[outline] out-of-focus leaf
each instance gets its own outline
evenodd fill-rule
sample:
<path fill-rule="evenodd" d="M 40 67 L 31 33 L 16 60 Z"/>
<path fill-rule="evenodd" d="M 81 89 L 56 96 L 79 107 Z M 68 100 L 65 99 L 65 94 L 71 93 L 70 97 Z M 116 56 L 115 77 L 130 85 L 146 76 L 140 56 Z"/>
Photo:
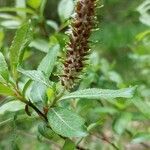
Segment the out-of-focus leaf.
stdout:
<path fill-rule="evenodd" d="M 141 41 L 142 40 L 148 35 L 150 35 L 150 30 L 146 30 L 146 31 L 139 33 L 136 37 L 137 41 Z"/>
<path fill-rule="evenodd" d="M 150 26 L 150 16 L 149 12 L 150 6 L 150 1 L 149 0 L 145 0 L 137 9 L 139 12 L 141 16 L 140 17 L 140 21 L 144 24 Z"/>
<path fill-rule="evenodd" d="M 123 81 L 121 77 L 118 73 L 114 71 L 109 71 L 111 72 L 108 72 L 109 79 L 114 82 L 118 84 L 121 84 Z"/>
<path fill-rule="evenodd" d="M 16 4 L 16 7 L 19 8 L 26 8 L 26 0 L 15 0 Z M 21 18 L 26 18 L 26 12 L 17 12 L 18 16 L 23 17 Z"/>
<path fill-rule="evenodd" d="M 11 29 L 15 29 L 19 27 L 21 23 L 20 21 L 16 20 L 3 20 L 5 21 L 1 21 L 0 25 L 6 28 Z"/>
<path fill-rule="evenodd" d="M 19 68 L 18 71 L 28 77 L 34 81 L 36 81 L 42 83 L 47 86 L 50 86 L 50 83 L 48 77 L 44 75 L 44 73 L 38 70 L 39 71 L 35 70 L 26 70 Z"/>
<path fill-rule="evenodd" d="M 61 135 L 65 137 L 83 137 L 87 135 L 87 133 L 85 129 L 84 124 L 85 123 L 84 119 L 79 116 L 75 113 L 69 110 L 64 108 L 57 107 L 55 108 L 51 108 L 48 113 L 48 120 L 51 127 L 56 133 Z"/>
<path fill-rule="evenodd" d="M 58 7 L 58 13 L 61 20 L 63 22 L 68 19 L 69 19 L 69 18 L 73 12 L 74 6 L 73 0 L 61 0 Z"/>
<path fill-rule="evenodd" d="M 69 139 L 66 139 L 65 144 L 63 146 L 62 150 L 75 150 L 75 146 L 76 147 L 74 142 Z"/>
<path fill-rule="evenodd" d="M 49 46 L 48 42 L 42 39 L 36 39 L 32 41 L 29 45 L 29 46 L 41 51 L 47 53 L 49 50 Z"/>
<path fill-rule="evenodd" d="M 42 0 L 27 0 L 27 4 L 31 7 L 35 9 L 38 9 L 40 7 L 41 3 Z"/>
<path fill-rule="evenodd" d="M 47 22 L 47 26 L 48 25 L 53 28 L 53 29 L 57 31 L 58 29 L 58 24 L 52 20 L 47 20 L 46 24 Z"/>
<path fill-rule="evenodd" d="M 6 111 L 13 112 L 21 110 L 25 108 L 25 104 L 19 101 L 13 101 L 9 102 L 5 104 L 0 107 L 0 115 L 4 114 Z"/>
<path fill-rule="evenodd" d="M 132 88 L 127 88 L 116 90 L 102 89 L 98 89 L 94 88 L 76 91 L 68 94 L 68 95 L 63 96 L 60 100 L 68 99 L 79 98 L 94 99 L 112 99 L 120 97 L 125 98 L 132 98 L 135 92 L 136 87 L 130 87 Z"/>
<path fill-rule="evenodd" d="M 10 20 L 17 19 L 15 20 L 19 19 L 19 18 L 13 15 L 11 15 L 7 13 L 0 13 L 0 18 L 4 19 L 8 19 Z"/>
<path fill-rule="evenodd" d="M 139 143 L 143 142 L 150 141 L 150 133 L 137 133 L 133 138 L 132 143 Z"/>
<path fill-rule="evenodd" d="M 98 107 L 93 110 L 94 113 L 105 114 L 105 113 L 108 114 L 114 114 L 118 112 L 117 109 L 110 107 Z"/>
<path fill-rule="evenodd" d="M 150 102 L 148 101 L 143 101 L 139 98 L 137 97 L 132 100 L 133 103 L 138 109 L 139 110 L 147 117 L 150 118 Z"/>
<path fill-rule="evenodd" d="M 1 99 L 0 103 L 0 107 L 6 103 L 10 102 L 11 101 L 15 100 L 15 98 L 11 96 L 7 96 L 7 97 Z"/>
<path fill-rule="evenodd" d="M 12 72 L 14 77 L 16 78 L 17 74 L 17 70 L 16 69 L 19 63 L 20 64 L 22 62 L 23 54 L 24 51 L 23 50 L 27 45 L 30 41 L 32 36 L 31 31 L 31 26 L 30 22 L 26 22 L 28 23 L 24 23 L 17 31 L 15 35 L 14 39 L 10 48 L 10 61 Z"/>
<path fill-rule="evenodd" d="M 56 61 L 59 49 L 60 48 L 58 44 L 50 48 L 48 53 L 43 59 L 38 67 L 38 71 L 39 70 L 43 72 L 49 77 L 51 74 L 54 67 L 56 63 L 55 64 Z"/>
<path fill-rule="evenodd" d="M 13 96 L 14 96 L 14 92 L 8 87 L 0 83 L 0 95 Z"/>
<path fill-rule="evenodd" d="M 132 115 L 129 113 L 125 113 L 127 112 L 123 113 L 122 113 L 119 118 L 118 117 L 114 123 L 113 127 L 114 129 L 117 133 L 118 134 L 122 134 L 125 130 L 126 129 L 128 124 L 132 119 Z"/>
<path fill-rule="evenodd" d="M 10 7 L 1 7 L 0 10 L 0 12 L 25 12 L 33 15 L 37 15 L 36 14 L 32 9 L 26 8 Z"/>
<path fill-rule="evenodd" d="M 9 73 L 7 64 L 4 57 L 2 53 L 0 51 L 0 77 L 1 75 L 3 79 L 4 78 L 7 82 L 9 79 Z"/>

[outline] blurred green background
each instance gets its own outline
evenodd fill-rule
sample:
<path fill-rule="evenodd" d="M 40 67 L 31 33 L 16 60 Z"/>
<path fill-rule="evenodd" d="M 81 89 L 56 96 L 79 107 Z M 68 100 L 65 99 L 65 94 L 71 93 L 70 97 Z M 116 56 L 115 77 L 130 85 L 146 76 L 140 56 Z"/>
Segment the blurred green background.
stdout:
<path fill-rule="evenodd" d="M 97 22 L 89 40 L 92 49 L 87 67 L 80 84 L 79 88 L 95 87 L 113 89 L 127 87 L 131 85 L 136 85 L 138 86 L 135 98 L 131 100 L 118 99 L 117 101 L 113 101 L 107 102 L 102 100 L 102 102 L 78 101 L 76 110 L 81 116 L 85 117 L 88 125 L 99 121 L 100 125 L 93 131 L 96 135 L 103 133 L 110 138 L 113 142 L 119 146 L 119 149 L 134 150 L 146 150 L 150 149 L 150 100 L 149 102 L 150 96 L 150 0 L 102 0 L 97 3 Z M 70 19 L 73 12 L 73 6 L 74 4 L 72 0 L 0 0 L 0 52 L 1 50 L 7 59 L 9 54 L 8 48 L 10 45 L 15 32 L 19 25 L 28 19 L 31 19 L 33 23 L 34 37 L 32 41 L 26 50 L 24 61 L 24 68 L 31 69 L 35 69 L 53 42 L 54 42 L 56 38 L 61 47 L 61 51 L 60 56 L 62 56 L 67 37 L 65 32 L 69 23 L 68 19 Z M 19 149 L 24 150 L 28 149 L 35 150 L 60 149 L 63 141 L 57 141 L 57 143 L 48 140 L 38 134 L 37 126 L 40 121 L 26 115 L 23 110 L 17 112 L 11 112 L 0 110 L 0 150 L 6 150 Z M 115 148 L 95 137 L 91 136 L 82 142 L 83 146 L 92 150 L 110 150 Z M 61 60 L 58 60 L 57 68 L 54 73 L 53 77 L 55 80 L 55 75 L 59 72 L 61 64 Z M 1 96 L 0 101 L 0 107 L 1 106 L 5 98 Z"/>

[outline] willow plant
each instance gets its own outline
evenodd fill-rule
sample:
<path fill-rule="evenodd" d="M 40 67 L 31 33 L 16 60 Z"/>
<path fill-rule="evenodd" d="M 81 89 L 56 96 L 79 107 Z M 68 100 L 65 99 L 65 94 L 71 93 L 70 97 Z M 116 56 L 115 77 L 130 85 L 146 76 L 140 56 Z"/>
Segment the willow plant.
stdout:
<path fill-rule="evenodd" d="M 79 83 L 79 77 L 82 72 L 89 54 L 90 53 L 89 40 L 90 35 L 94 25 L 95 25 L 95 12 L 97 3 L 96 0 L 77 0 L 75 7 L 75 11 L 69 27 L 69 41 L 66 45 L 67 54 L 66 55 L 62 70 L 63 70 L 60 81 L 56 82 L 48 79 L 53 79 L 51 77 L 53 69 L 56 65 L 57 56 L 60 49 L 59 44 L 57 43 L 50 47 L 49 51 L 40 63 L 37 70 L 25 70 L 22 68 L 24 51 L 25 49 L 32 40 L 32 21 L 27 22 L 22 25 L 17 31 L 9 51 L 10 53 L 10 58 L 8 62 L 10 63 L 10 67 L 8 67 L 5 59 L 2 53 L 0 53 L 0 94 L 6 96 L 11 97 L 12 101 L 6 101 L 2 107 L 5 105 L 10 105 L 14 107 L 15 111 L 23 108 L 17 105 L 19 104 L 24 105 L 25 112 L 30 116 L 34 115 L 31 110 L 33 110 L 37 113 L 36 117 L 40 117 L 43 124 L 39 126 L 39 131 L 41 135 L 51 140 L 62 139 L 67 142 L 70 138 L 73 144 L 77 140 L 73 137 L 76 137 L 82 139 L 90 134 L 91 124 L 85 125 L 86 120 L 85 120 L 75 112 L 76 108 L 68 109 L 63 103 L 66 99 L 71 100 L 82 99 L 80 100 L 88 99 L 93 100 L 110 99 L 114 99 L 119 97 L 126 98 L 130 98 L 134 95 L 135 88 L 133 87 L 115 90 L 105 89 L 92 88 L 80 90 L 76 89 L 75 91 L 71 92 L 70 91 L 75 84 Z M 26 83 L 23 84 L 23 88 L 19 86 L 22 77 L 26 77 L 28 79 Z M 79 141 L 78 144 L 74 144 L 78 148 Z M 100 124 L 94 123 L 98 126 Z M 64 89 L 62 93 L 62 89 Z M 40 98 L 38 97 L 40 94 Z"/>

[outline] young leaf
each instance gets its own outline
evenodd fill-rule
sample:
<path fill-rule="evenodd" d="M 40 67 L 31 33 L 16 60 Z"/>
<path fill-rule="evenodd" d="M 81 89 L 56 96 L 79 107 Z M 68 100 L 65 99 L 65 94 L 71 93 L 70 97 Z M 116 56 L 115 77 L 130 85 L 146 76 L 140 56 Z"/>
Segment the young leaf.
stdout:
<path fill-rule="evenodd" d="M 48 77 L 46 77 L 43 73 L 43 72 L 35 70 L 26 70 L 19 68 L 18 71 L 28 77 L 34 81 L 35 81 L 45 84 L 46 86 L 50 86 L 50 83 Z"/>
<path fill-rule="evenodd" d="M 58 44 L 55 45 L 50 48 L 48 53 L 41 62 L 38 68 L 38 70 L 42 71 L 43 72 L 48 76 L 50 76 L 54 67 L 57 56 L 59 49 L 60 48 Z"/>
<path fill-rule="evenodd" d="M 15 35 L 14 39 L 10 48 L 10 61 L 12 72 L 14 77 L 16 78 L 17 74 L 17 70 L 16 69 L 19 63 L 20 64 L 22 62 L 23 54 L 23 50 L 27 45 L 30 42 L 31 38 L 31 26 L 29 22 L 26 22 L 28 23 L 23 24 L 17 31 Z"/>
<path fill-rule="evenodd" d="M 0 107 L 0 115 L 4 114 L 6 111 L 14 112 L 17 111 L 21 110 L 25 108 L 25 104 L 19 101 L 12 101 L 10 102 L 9 102 L 5 104 Z"/>
<path fill-rule="evenodd" d="M 8 87 L 0 83 L 0 95 L 13 96 L 14 96 L 14 92 Z"/>
<path fill-rule="evenodd" d="M 79 98 L 94 99 L 112 99 L 120 97 L 125 98 L 132 98 L 134 94 L 136 87 L 130 87 L 132 88 L 127 88 L 116 90 L 102 89 L 98 89 L 94 88 L 76 91 L 72 93 L 70 93 L 67 95 L 63 96 L 60 100 L 68 99 Z"/>
<path fill-rule="evenodd" d="M 75 113 L 69 110 L 64 108 L 57 107 L 55 108 L 51 108 L 48 113 L 48 120 L 51 127 L 56 133 L 61 135 L 65 137 L 83 137 L 87 135 L 87 133 L 84 126 L 85 121 L 79 116 Z"/>
<path fill-rule="evenodd" d="M 61 0 L 58 7 L 58 13 L 61 20 L 63 23 L 66 19 L 70 19 L 69 18 L 73 12 L 74 6 L 73 0 Z"/>
<path fill-rule="evenodd" d="M 33 102 L 44 102 L 44 104 L 47 100 L 47 92 L 46 94 L 47 90 L 47 86 L 42 83 L 36 82 L 33 83 L 30 93 L 30 96 Z"/>
<path fill-rule="evenodd" d="M 9 73 L 7 64 L 4 57 L 2 53 L 0 51 L 0 77 L 1 75 L 3 79 L 4 78 L 7 82 L 9 79 Z"/>

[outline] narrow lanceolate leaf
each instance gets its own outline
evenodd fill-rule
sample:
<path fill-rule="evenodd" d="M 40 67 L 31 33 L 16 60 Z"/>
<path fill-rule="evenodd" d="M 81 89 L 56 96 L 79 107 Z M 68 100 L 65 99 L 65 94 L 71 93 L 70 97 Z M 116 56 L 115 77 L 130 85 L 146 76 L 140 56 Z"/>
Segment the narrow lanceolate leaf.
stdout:
<path fill-rule="evenodd" d="M 43 72 L 48 76 L 50 76 L 54 67 L 57 57 L 59 49 L 60 48 L 58 44 L 57 44 L 53 46 L 49 49 L 49 51 L 42 61 L 41 62 L 38 68 L 38 70 L 42 71 Z"/>
<path fill-rule="evenodd" d="M 67 95 L 63 96 L 60 100 L 68 99 L 77 98 L 95 99 L 112 99 L 120 97 L 125 98 L 132 98 L 134 94 L 136 87 L 130 87 L 132 88 L 127 88 L 116 90 L 102 89 L 98 89 L 94 88 L 82 90 L 76 91 Z"/>
<path fill-rule="evenodd" d="M 2 53 L 0 51 L 0 76 L 7 81 L 9 80 L 9 76 L 8 67 L 4 57 Z"/>
<path fill-rule="evenodd" d="M 31 79 L 31 80 L 39 82 L 45 84 L 46 86 L 50 86 L 50 84 L 49 80 L 47 76 L 46 77 L 44 73 L 43 75 L 43 72 L 35 70 L 26 70 L 19 68 L 18 71 Z"/>
<path fill-rule="evenodd" d="M 42 83 L 36 82 L 34 82 L 31 88 L 30 95 L 32 101 L 35 102 L 44 102 L 44 104 L 47 100 L 47 92 L 46 94 L 47 90 L 47 86 Z"/>
<path fill-rule="evenodd" d="M 13 112 L 18 111 L 24 109 L 25 105 L 25 104 L 19 101 L 12 101 L 10 102 L 9 102 L 5 104 L 0 107 L 0 115 L 4 114 L 6 111 Z"/>
<path fill-rule="evenodd" d="M 17 31 L 15 35 L 14 39 L 10 48 L 10 61 L 12 72 L 14 77 L 16 78 L 17 72 L 16 67 L 17 69 L 18 64 L 20 64 L 22 60 L 24 49 L 27 45 L 31 39 L 31 32 L 32 34 L 30 24 L 28 21 L 27 23 L 23 24 Z"/>
<path fill-rule="evenodd" d="M 84 119 L 77 115 L 76 113 L 64 108 L 56 107 L 58 108 L 51 108 L 48 113 L 48 120 L 51 127 L 56 133 L 65 137 L 83 137 L 87 135 L 87 133 L 85 129 L 84 124 L 85 123 Z"/>
<path fill-rule="evenodd" d="M 0 95 L 10 96 L 14 96 L 14 92 L 8 87 L 0 83 Z"/>
<path fill-rule="evenodd" d="M 69 18 L 73 12 L 74 6 L 73 0 L 61 0 L 58 7 L 58 13 L 61 20 L 63 23 L 66 19 L 70 19 Z"/>

